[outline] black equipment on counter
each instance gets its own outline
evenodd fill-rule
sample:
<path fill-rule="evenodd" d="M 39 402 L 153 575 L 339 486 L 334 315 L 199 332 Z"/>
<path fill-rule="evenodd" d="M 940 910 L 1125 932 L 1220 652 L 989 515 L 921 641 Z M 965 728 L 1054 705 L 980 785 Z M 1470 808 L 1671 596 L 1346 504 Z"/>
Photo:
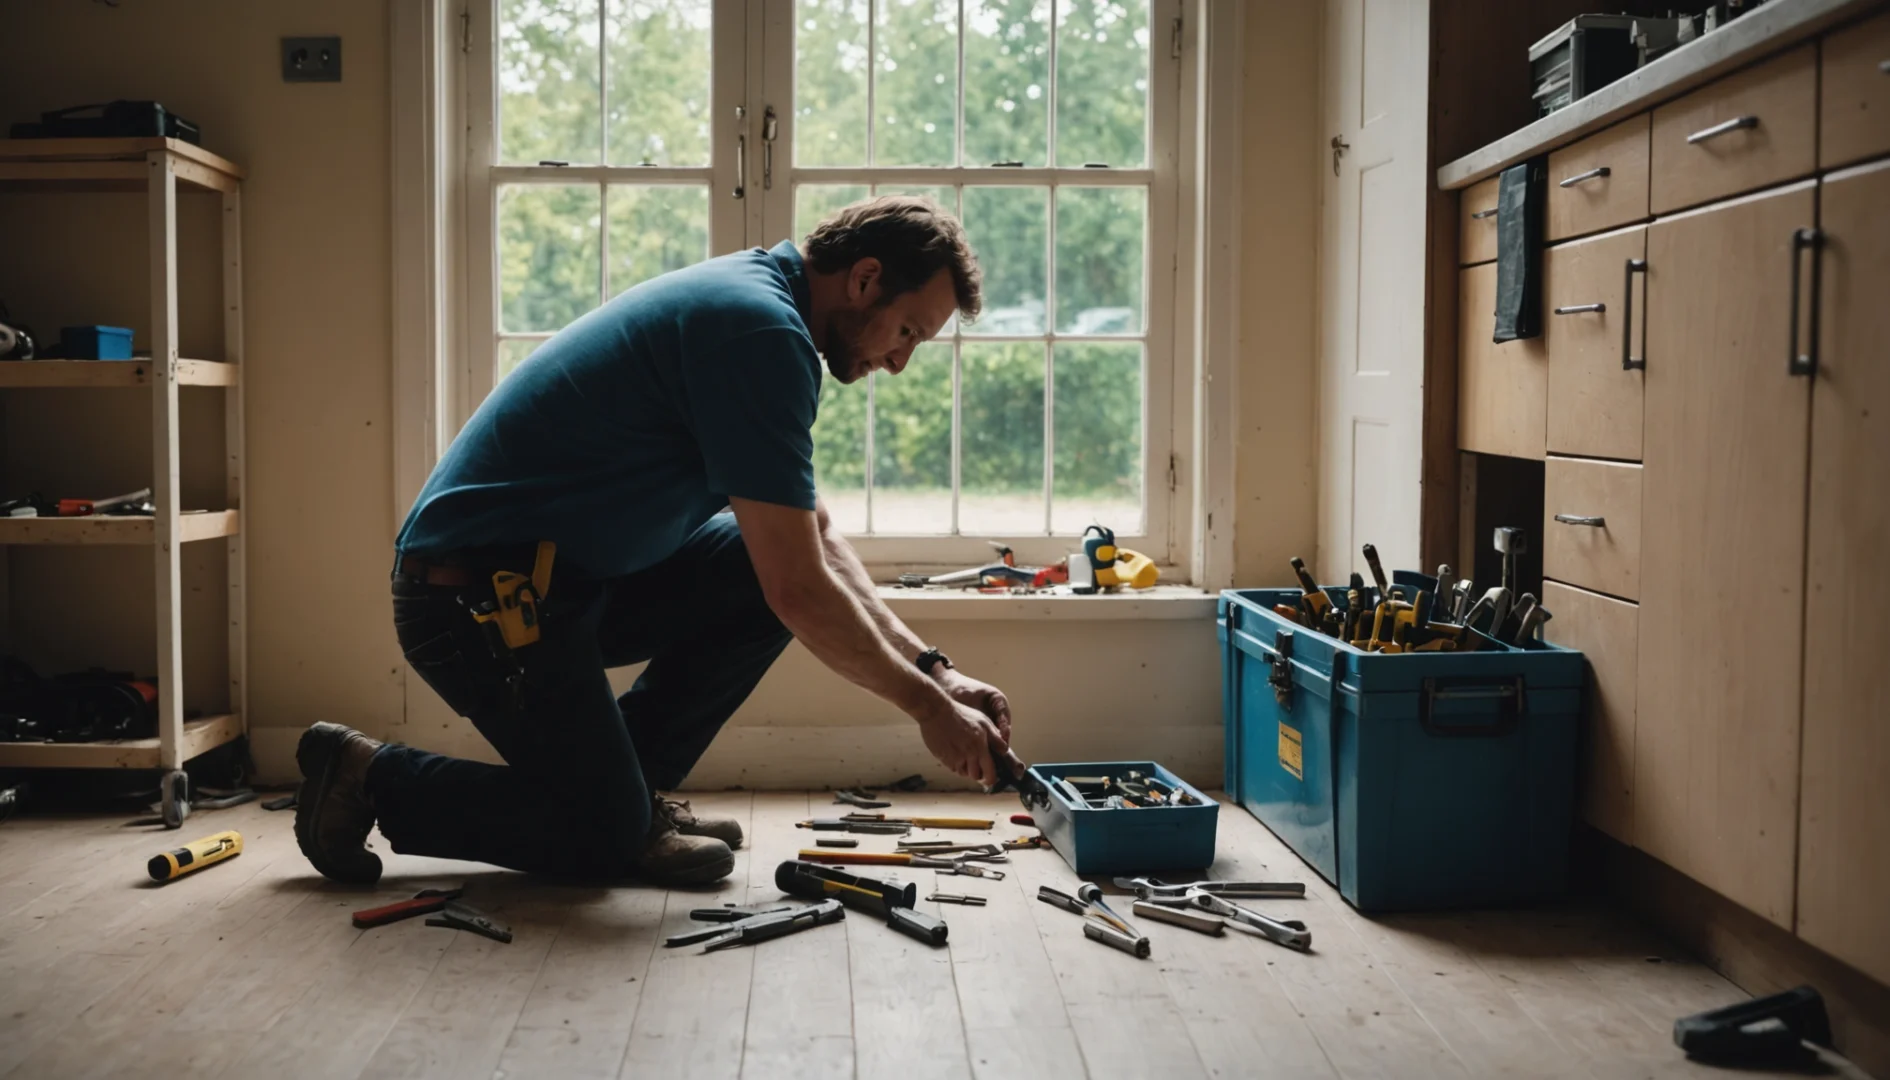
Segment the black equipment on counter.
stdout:
<path fill-rule="evenodd" d="M 1538 117 L 1547 115 L 1634 71 L 1640 59 L 1632 31 L 1634 18 L 1624 15 L 1581 14 L 1534 43 L 1529 50 L 1534 97 Z"/>
<path fill-rule="evenodd" d="M 42 113 L 39 122 L 22 122 L 11 125 L 10 136 L 16 139 L 154 137 L 174 138 L 195 144 L 201 144 L 201 131 L 198 125 L 166 110 L 161 104 L 153 101 L 116 100 L 108 103 L 95 103 Z"/>

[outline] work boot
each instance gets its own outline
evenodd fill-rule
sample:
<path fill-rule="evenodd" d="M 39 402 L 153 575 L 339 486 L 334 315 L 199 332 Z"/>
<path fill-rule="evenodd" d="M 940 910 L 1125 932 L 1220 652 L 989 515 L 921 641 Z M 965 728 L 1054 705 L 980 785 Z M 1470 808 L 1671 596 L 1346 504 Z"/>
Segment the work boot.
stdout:
<path fill-rule="evenodd" d="M 722 841 L 731 849 L 741 848 L 743 833 L 738 821 L 730 817 L 701 816 L 695 813 L 687 801 L 666 798 L 659 795 L 656 800 L 660 810 L 667 815 L 677 831 L 686 836 L 711 837 Z"/>
<path fill-rule="evenodd" d="M 381 860 L 365 844 L 376 817 L 364 789 L 368 766 L 383 744 L 343 725 L 324 722 L 311 725 L 298 742 L 296 758 L 304 778 L 298 794 L 295 815 L 295 833 L 300 849 L 319 872 L 333 881 L 350 884 L 373 884 L 382 874 Z"/>
<path fill-rule="evenodd" d="M 681 834 L 660 795 L 653 799 L 651 822 L 642 852 L 637 861 L 637 870 L 655 883 L 666 885 L 712 884 L 725 878 L 734 870 L 734 855 L 729 845 L 714 837 Z"/>

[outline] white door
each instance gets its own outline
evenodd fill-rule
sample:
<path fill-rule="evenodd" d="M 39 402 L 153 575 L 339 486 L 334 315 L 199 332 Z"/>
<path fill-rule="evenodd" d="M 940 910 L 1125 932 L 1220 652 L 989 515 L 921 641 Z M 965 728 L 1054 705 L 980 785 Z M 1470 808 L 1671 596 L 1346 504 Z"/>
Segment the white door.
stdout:
<path fill-rule="evenodd" d="M 1322 191 L 1319 438 L 1320 499 L 1317 572 L 1322 582 L 1343 582 L 1353 569 L 1364 570 L 1361 544 L 1375 544 L 1387 569 L 1418 568 L 1425 262 L 1428 3 L 1417 0 L 1326 0 L 1322 101 L 1327 147 Z"/>

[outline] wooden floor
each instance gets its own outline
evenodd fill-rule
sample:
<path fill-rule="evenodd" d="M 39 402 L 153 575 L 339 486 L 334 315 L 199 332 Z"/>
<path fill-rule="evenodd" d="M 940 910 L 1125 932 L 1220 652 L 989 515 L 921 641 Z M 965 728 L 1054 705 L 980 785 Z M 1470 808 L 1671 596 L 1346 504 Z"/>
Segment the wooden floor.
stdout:
<path fill-rule="evenodd" d="M 726 793 L 694 797 L 697 808 L 740 816 L 751 838 L 725 888 L 694 892 L 564 886 L 463 864 L 394 855 L 377 890 L 348 890 L 322 881 L 295 850 L 289 815 L 249 806 L 193 817 L 183 837 L 236 827 L 247 844 L 243 856 L 159 888 L 143 880 L 145 858 L 181 836 L 124 829 L 118 819 L 24 818 L 0 826 L 0 1077 L 814 1077 L 1134 1077 L 1619 1077 L 1711 1074 L 1681 1058 L 1668 1036 L 1674 1017 L 1741 999 L 1737 989 L 1611 913 L 1593 908 L 1360 918 L 1242 809 L 1223 807 L 1215 876 L 1306 880 L 1310 898 L 1255 905 L 1310 925 L 1317 952 L 1304 956 L 1242 934 L 1215 939 L 1152 923 L 1153 959 L 1142 962 L 1085 940 L 1078 917 L 1032 900 L 1038 884 L 1076 882 L 1052 851 L 1015 853 L 1005 882 L 940 878 L 939 889 L 989 896 L 985 909 L 923 904 L 950 920 L 950 948 L 933 950 L 864 918 L 714 955 L 659 947 L 659 938 L 687 927 L 690 907 L 775 899 L 773 868 L 811 838 L 793 822 L 834 812 L 825 795 Z M 465 883 L 469 901 L 511 923 L 512 945 L 410 921 L 365 932 L 351 928 L 348 912 L 431 887 Z M 1004 816 L 1021 809 L 1013 797 L 901 796 L 894 809 Z M 891 850 L 890 837 L 863 837 L 863 850 Z"/>

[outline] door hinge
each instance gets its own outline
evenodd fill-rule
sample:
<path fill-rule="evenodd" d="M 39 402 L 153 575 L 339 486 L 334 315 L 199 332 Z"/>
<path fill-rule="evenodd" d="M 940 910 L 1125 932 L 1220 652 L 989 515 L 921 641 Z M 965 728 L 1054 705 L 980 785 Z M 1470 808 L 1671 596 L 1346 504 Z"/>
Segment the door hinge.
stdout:
<path fill-rule="evenodd" d="M 459 14 L 460 32 L 460 46 L 462 53 L 469 54 L 471 49 L 471 21 L 469 8 L 462 8 Z"/>
<path fill-rule="evenodd" d="M 1179 455 L 1175 452 L 1171 452 L 1168 462 L 1167 477 L 1167 485 L 1169 493 L 1174 493 L 1178 487 Z"/>
<path fill-rule="evenodd" d="M 1178 16 L 1171 20 L 1171 35 L 1170 52 L 1171 58 L 1177 59 L 1181 58 L 1183 46 L 1183 19 Z"/>

